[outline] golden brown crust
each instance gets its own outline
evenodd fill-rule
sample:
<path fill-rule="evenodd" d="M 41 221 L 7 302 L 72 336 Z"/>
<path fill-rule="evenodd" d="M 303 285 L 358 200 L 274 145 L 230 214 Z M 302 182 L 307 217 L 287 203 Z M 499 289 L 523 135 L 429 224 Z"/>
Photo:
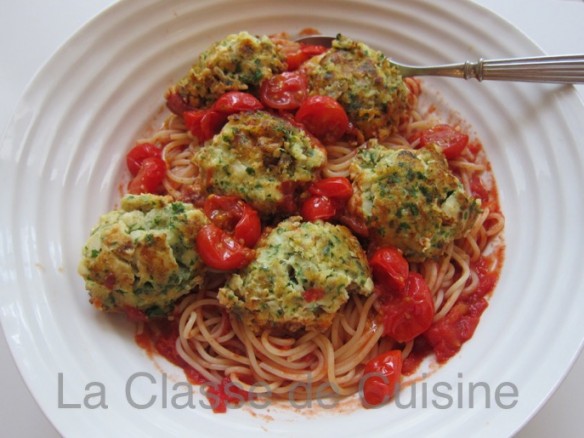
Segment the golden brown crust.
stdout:
<path fill-rule="evenodd" d="M 262 80 L 282 71 L 285 69 L 284 57 L 276 45 L 266 36 L 257 37 L 245 32 L 230 35 L 213 45 L 201 54 L 186 76 L 167 91 L 167 97 L 175 93 L 179 95 L 186 104 L 196 108 L 205 107 L 211 104 L 223 94 L 229 91 L 245 91 L 258 86 Z"/>
<path fill-rule="evenodd" d="M 293 217 L 280 223 L 272 230 L 265 234 L 256 248 L 257 258 L 240 273 L 232 276 L 224 288 L 220 289 L 218 297 L 221 304 L 242 318 L 247 325 L 257 332 L 267 328 L 275 328 L 292 332 L 302 329 L 326 330 L 330 325 L 336 313 L 348 299 L 351 292 L 369 296 L 373 287 L 366 256 L 359 243 L 346 227 L 323 222 L 304 222 L 298 217 Z M 322 290 L 322 295 L 307 299 L 304 293 L 310 289 Z"/>
<path fill-rule="evenodd" d="M 406 149 L 389 149 L 380 145 L 374 140 L 370 140 L 359 152 L 350 166 L 350 173 L 353 181 L 354 195 L 349 204 L 350 213 L 367 224 L 373 243 L 379 246 L 390 245 L 400 248 L 410 261 L 422 261 L 428 258 L 441 255 L 449 243 L 464 236 L 474 222 L 480 210 L 480 203 L 465 192 L 462 185 L 449 169 L 446 159 L 440 151 L 432 146 L 418 150 Z"/>
<path fill-rule="evenodd" d="M 128 308 L 137 309 L 149 314 L 161 315 L 167 313 L 177 300 L 203 281 L 204 267 L 196 251 L 196 236 L 199 229 L 208 222 L 203 212 L 193 208 L 192 205 L 173 201 L 171 197 L 151 195 L 128 195 L 122 199 L 121 208 L 101 216 L 99 223 L 93 230 L 83 250 L 83 256 L 79 266 L 79 272 L 85 280 L 91 302 L 102 311 L 122 311 Z"/>
<path fill-rule="evenodd" d="M 362 131 L 366 139 L 373 138 L 384 139 L 390 136 L 397 129 L 400 120 L 409 109 L 409 92 L 398 71 L 381 52 L 372 49 L 364 44 L 339 35 L 330 50 L 306 62 L 301 69 L 307 74 L 311 95 L 325 95 L 336 99 L 344 108 L 353 124 Z"/>

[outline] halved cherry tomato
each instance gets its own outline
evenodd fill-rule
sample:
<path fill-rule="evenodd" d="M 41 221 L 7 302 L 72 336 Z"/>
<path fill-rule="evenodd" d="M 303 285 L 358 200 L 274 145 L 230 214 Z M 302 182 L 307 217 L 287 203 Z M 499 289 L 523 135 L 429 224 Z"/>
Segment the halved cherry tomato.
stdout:
<path fill-rule="evenodd" d="M 246 246 L 252 248 L 256 245 L 261 235 L 261 222 L 258 213 L 253 208 L 246 204 L 244 204 L 243 212 L 240 219 L 234 229 L 234 237 L 239 240 L 243 241 Z"/>
<path fill-rule="evenodd" d="M 369 261 L 369 264 L 372 270 L 373 278 L 375 285 L 379 288 L 386 294 L 390 294 L 401 293 L 404 289 L 409 272 L 409 264 L 398 249 L 393 247 L 384 247 L 375 251 Z"/>
<path fill-rule="evenodd" d="M 224 94 L 216 100 L 211 109 L 227 115 L 245 111 L 259 110 L 264 108 L 263 107 L 262 103 L 255 97 L 252 94 L 238 91 L 232 91 Z"/>
<path fill-rule="evenodd" d="M 130 172 L 133 176 L 136 176 L 143 162 L 146 158 L 153 157 L 161 158 L 162 152 L 160 148 L 152 144 L 148 143 L 143 143 L 135 146 L 130 150 L 126 156 L 126 161 L 127 167 Z"/>
<path fill-rule="evenodd" d="M 166 163 L 161 158 L 155 157 L 149 157 L 144 159 L 137 174 L 130 182 L 128 186 L 128 192 L 132 194 L 155 193 L 157 192 L 166 174 Z"/>
<path fill-rule="evenodd" d="M 298 108 L 307 96 L 307 80 L 305 75 L 301 72 L 285 72 L 280 74 L 275 75 L 270 78 L 263 81 L 260 87 L 260 98 L 263 104 L 270 108 L 277 109 L 290 110 Z"/>
<path fill-rule="evenodd" d="M 261 235 L 261 222 L 258 213 L 249 205 L 237 197 L 233 196 L 221 196 L 212 194 L 206 198 L 203 208 L 208 218 L 216 225 L 232 235 L 237 240 L 242 242 L 248 247 L 254 247 Z"/>
<path fill-rule="evenodd" d="M 365 407 L 374 407 L 388 402 L 393 396 L 401 376 L 402 362 L 401 350 L 390 350 L 370 360 L 365 366 L 363 378 L 363 399 Z"/>
<path fill-rule="evenodd" d="M 203 261 L 206 265 L 214 269 L 228 271 L 242 268 L 250 262 L 253 256 L 253 251 L 237 241 L 226 232 L 218 227 L 214 224 L 209 224 L 201 228 L 198 232 L 196 242 L 197 250 Z"/>
<path fill-rule="evenodd" d="M 381 306 L 381 313 L 383 318 L 384 330 L 384 334 L 394 339 L 399 342 L 407 342 L 426 331 L 432 324 L 434 313 L 434 305 L 431 293 L 423 277 L 419 274 L 414 272 L 410 272 L 407 279 L 402 295 L 394 295 L 393 299 Z"/>
<path fill-rule="evenodd" d="M 311 45 L 303 43 L 300 43 L 299 48 L 297 51 L 290 53 L 286 55 L 286 61 L 289 71 L 296 70 L 306 61 L 316 55 L 324 53 L 327 49 L 326 47 L 318 45 Z"/>
<path fill-rule="evenodd" d="M 325 290 L 318 288 L 311 288 L 306 290 L 305 290 L 302 295 L 306 302 L 313 302 L 323 298 L 325 294 Z"/>
<path fill-rule="evenodd" d="M 325 196 L 312 196 L 304 201 L 300 212 L 303 218 L 308 221 L 325 220 L 325 221 L 335 216 L 337 210 L 331 199 Z"/>
<path fill-rule="evenodd" d="M 219 132 L 226 120 L 226 115 L 212 109 L 203 109 L 205 110 L 186 111 L 183 115 L 186 126 L 192 134 L 198 138 L 200 142 L 204 142 L 210 139 Z"/>
<path fill-rule="evenodd" d="M 301 104 L 295 116 L 296 121 L 303 124 L 308 130 L 320 140 L 326 143 L 332 143 L 338 140 L 349 130 L 350 126 L 349 119 L 343 107 L 334 99 L 328 96 L 322 96 L 318 95 L 309 97 Z"/>
<path fill-rule="evenodd" d="M 434 144 L 441 148 L 444 154 L 447 159 L 453 159 L 459 156 L 467 145 L 469 139 L 468 135 L 462 133 L 456 130 L 452 126 L 445 124 L 440 124 L 424 130 L 420 133 L 420 146 L 423 147 L 429 144 Z"/>
<path fill-rule="evenodd" d="M 344 177 L 330 177 L 322 179 L 311 184 L 309 190 L 313 195 L 322 196 L 327 196 L 327 197 L 344 201 L 348 200 L 353 195 L 353 189 L 349 180 Z"/>
<path fill-rule="evenodd" d="M 207 217 L 214 223 L 221 228 L 227 231 L 232 232 L 236 224 L 239 220 L 241 216 L 243 200 L 235 196 L 224 196 L 212 194 L 206 198 L 203 207 L 203 209 Z"/>

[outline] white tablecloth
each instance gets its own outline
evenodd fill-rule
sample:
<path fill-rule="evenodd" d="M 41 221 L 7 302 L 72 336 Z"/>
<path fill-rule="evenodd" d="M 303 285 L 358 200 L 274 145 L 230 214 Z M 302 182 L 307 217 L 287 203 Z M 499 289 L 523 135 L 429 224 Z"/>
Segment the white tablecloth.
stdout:
<path fill-rule="evenodd" d="M 54 51 L 84 23 L 100 11 L 112 4 L 115 0 L 21 0 L 13 2 L 2 0 L 0 9 L 0 133 L 4 130 L 23 90 L 34 74 L 48 59 Z M 477 2 L 488 7 L 511 22 L 528 35 L 548 53 L 584 53 L 584 0 L 478 0 Z M 2 332 L 0 343 L 0 435 L 8 437 L 55 437 L 59 434 L 45 417 L 26 387 L 15 365 Z M 581 437 L 584 429 L 584 397 L 581 392 L 584 387 L 584 356 L 581 356 L 566 379 L 549 401 L 518 435 L 522 437 L 541 438 L 553 436 L 564 437 Z M 584 101 L 584 86 L 578 86 L 579 91 Z M 11 293 L 3 289 L 2 293 Z"/>

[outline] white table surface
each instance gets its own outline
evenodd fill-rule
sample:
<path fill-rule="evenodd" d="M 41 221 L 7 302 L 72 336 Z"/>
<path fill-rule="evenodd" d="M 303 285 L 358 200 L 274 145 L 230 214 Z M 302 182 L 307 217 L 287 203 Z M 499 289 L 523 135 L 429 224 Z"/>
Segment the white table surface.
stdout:
<path fill-rule="evenodd" d="M 21 95 L 35 73 L 50 57 L 54 51 L 87 21 L 100 11 L 113 4 L 115 0 L 0 0 L 0 132 L 4 131 Z M 479 0 L 476 2 L 488 7 L 512 23 L 526 34 L 549 54 L 584 53 L 584 0 Z M 26 387 L 15 365 L 2 331 L 0 335 L 0 436 L 13 437 L 59 437 L 58 433 L 43 414 Z M 584 387 L 584 355 L 581 356 L 556 392 L 540 411 L 522 430 L 517 436 L 522 438 L 565 437 L 579 437 L 584 435 L 584 396 L 581 391 Z M 584 86 L 578 86 L 578 90 L 584 101 Z M 10 293 L 4 289 L 1 293 Z"/>

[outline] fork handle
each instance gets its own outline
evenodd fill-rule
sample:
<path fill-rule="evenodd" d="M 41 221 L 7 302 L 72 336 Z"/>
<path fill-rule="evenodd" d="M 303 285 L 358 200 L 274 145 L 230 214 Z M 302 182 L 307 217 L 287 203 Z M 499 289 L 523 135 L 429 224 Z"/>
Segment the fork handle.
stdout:
<path fill-rule="evenodd" d="M 402 71 L 402 76 L 442 76 L 457 77 L 467 79 L 474 78 L 479 81 L 488 80 L 513 81 L 567 84 L 584 83 L 584 55 L 564 55 L 562 56 L 548 56 L 506 59 L 500 59 L 486 60 L 481 58 L 476 62 L 467 62 L 460 64 L 450 64 L 441 66 L 429 67 L 406 66 Z"/>

